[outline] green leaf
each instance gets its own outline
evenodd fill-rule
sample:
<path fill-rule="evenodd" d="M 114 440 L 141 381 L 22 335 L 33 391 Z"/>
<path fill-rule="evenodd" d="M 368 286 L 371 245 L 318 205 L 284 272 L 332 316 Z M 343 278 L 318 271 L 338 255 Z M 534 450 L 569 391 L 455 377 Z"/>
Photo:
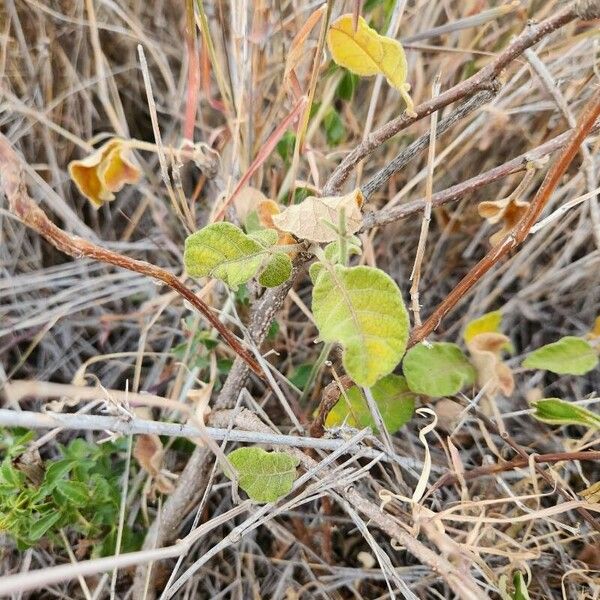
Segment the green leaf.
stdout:
<path fill-rule="evenodd" d="M 68 459 L 64 459 L 55 462 L 50 465 L 46 471 L 44 479 L 44 486 L 49 490 L 53 490 L 58 481 L 64 477 L 68 472 L 72 470 L 75 465 L 75 461 Z"/>
<path fill-rule="evenodd" d="M 23 484 L 25 476 L 22 472 L 12 466 L 9 461 L 5 461 L 0 468 L 0 484 L 12 489 L 19 489 Z"/>
<path fill-rule="evenodd" d="M 278 253 L 273 255 L 260 275 L 258 281 L 263 287 L 276 287 L 289 279 L 292 273 L 292 263 L 291 258 L 286 254 L 282 253 Z"/>
<path fill-rule="evenodd" d="M 535 409 L 534 417 L 543 422 L 556 425 L 580 425 L 597 429 L 600 429 L 600 416 L 584 408 L 572 403 L 556 398 L 548 398 L 532 402 L 532 405 Z"/>
<path fill-rule="evenodd" d="M 300 390 L 304 390 L 309 381 L 311 372 L 313 368 L 313 364 L 309 363 L 305 363 L 298 366 L 288 378 L 290 382 L 294 385 Z"/>
<path fill-rule="evenodd" d="M 530 600 L 530 597 L 528 593 L 527 586 L 524 579 L 523 575 L 520 571 L 516 571 L 513 576 L 513 583 L 515 588 L 515 592 L 512 596 L 513 600 Z"/>
<path fill-rule="evenodd" d="M 233 289 L 257 276 L 263 286 L 274 287 L 286 281 L 291 274 L 291 259 L 285 254 L 276 250 L 277 232 L 270 229 L 264 229 L 248 235 L 231 223 L 222 222 L 212 224 L 189 236 L 185 241 L 184 262 L 187 272 L 194 277 L 212 276 L 223 281 Z"/>
<path fill-rule="evenodd" d="M 358 84 L 359 77 L 346 69 L 342 69 L 344 73 L 342 78 L 337 88 L 336 92 L 338 97 L 342 100 L 348 101 L 352 100 L 355 90 Z"/>
<path fill-rule="evenodd" d="M 394 433 L 410 420 L 413 414 L 415 405 L 415 394 L 410 391 L 404 377 L 393 374 L 390 374 L 379 380 L 371 389 L 372 394 L 381 414 L 384 423 L 389 433 Z M 370 427 L 376 430 L 376 425 L 361 389 L 356 385 L 346 391 L 346 397 L 342 396 L 330 412 L 325 423 L 327 427 L 333 427 L 342 424 L 345 420 L 348 425 L 358 428 Z"/>
<path fill-rule="evenodd" d="M 555 342 L 542 347 L 529 354 L 522 364 L 526 368 L 545 369 L 557 374 L 583 375 L 596 367 L 598 363 L 598 356 L 594 349 L 586 340 L 572 336 L 567 336 Z"/>
<path fill-rule="evenodd" d="M 367 266 L 349 267 L 338 265 L 326 267 L 316 262 L 310 272 L 314 285 L 312 303 L 312 310 L 321 339 L 327 342 L 338 342 L 344 347 L 343 364 L 346 371 L 358 385 L 370 387 L 379 379 L 391 372 L 401 359 L 407 344 L 409 325 L 408 315 L 400 291 L 394 281 L 381 270 Z"/>
<path fill-rule="evenodd" d="M 456 344 L 439 342 L 426 345 L 421 343 L 408 350 L 403 362 L 403 371 L 410 389 L 414 392 L 433 397 L 449 396 L 454 395 L 467 385 L 471 384 L 475 381 L 476 371 L 462 351 Z"/>
<path fill-rule="evenodd" d="M 56 490 L 69 501 L 72 505 L 81 507 L 86 505 L 89 500 L 88 490 L 87 486 L 83 483 L 75 481 L 63 480 L 59 480 L 56 485 Z"/>
<path fill-rule="evenodd" d="M 291 491 L 296 475 L 296 468 L 299 463 L 298 459 L 284 452 L 268 452 L 258 447 L 247 447 L 234 450 L 227 457 L 237 472 L 239 487 L 245 491 L 251 499 L 259 503 L 274 502 Z"/>
<path fill-rule="evenodd" d="M 61 518 L 61 513 L 57 511 L 48 514 L 42 517 L 33 523 L 29 532 L 28 538 L 33 541 L 36 541 L 42 538 L 57 522 Z"/>
<path fill-rule="evenodd" d="M 338 112 L 335 109 L 331 108 L 326 114 L 323 119 L 323 123 L 326 133 L 327 141 L 330 146 L 337 146 L 342 142 L 346 134 L 346 130 Z"/>
<path fill-rule="evenodd" d="M 280 140 L 277 144 L 276 149 L 279 154 L 284 161 L 284 162 L 289 163 L 292 157 L 296 140 L 296 137 L 294 133 L 290 131 L 286 131 Z"/>

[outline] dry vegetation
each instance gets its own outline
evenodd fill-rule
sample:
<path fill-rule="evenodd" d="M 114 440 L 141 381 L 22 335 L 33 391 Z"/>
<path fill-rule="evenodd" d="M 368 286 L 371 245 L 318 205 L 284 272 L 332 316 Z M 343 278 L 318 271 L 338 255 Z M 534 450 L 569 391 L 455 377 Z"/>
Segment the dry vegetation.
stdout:
<path fill-rule="evenodd" d="M 208 403 L 210 427 L 254 432 L 254 440 L 268 448 L 292 443 L 274 434 L 311 437 L 314 416 L 341 364 L 335 349 L 304 394 L 297 389 L 299 366 L 315 364 L 322 349 L 310 317 L 311 288 L 301 256 L 291 285 L 266 291 L 251 283 L 246 294 L 234 294 L 217 281 L 183 281 L 244 344 L 262 376 L 252 373 L 226 343 L 196 344 L 199 331 L 218 339 L 205 320 L 175 291 L 141 273 L 101 263 L 106 255 L 69 248 L 70 258 L 22 223 L 0 193 L 0 388 L 4 409 L 27 411 L 20 424 L 35 429 L 40 461 L 53 459 L 76 436 L 95 443 L 126 434 L 114 463 L 127 487 L 114 523 L 137 534 L 138 553 L 91 558 L 97 539 L 86 539 L 66 527 L 63 535 L 22 550 L 0 531 L 0 593 L 26 598 L 420 598 L 499 598 L 503 581 L 510 599 L 513 572 L 523 572 L 531 598 L 600 598 L 600 513 L 577 493 L 600 479 L 598 432 L 574 426 L 553 427 L 531 418 L 530 399 L 559 396 L 597 410 L 600 368 L 578 378 L 520 368 L 525 353 L 566 335 L 586 335 L 600 312 L 600 169 L 598 121 L 551 195 L 541 217 L 556 216 L 477 275 L 428 339 L 460 342 L 463 325 L 487 311 L 501 309 L 514 352 L 507 360 L 517 384 L 508 397 L 469 390 L 452 399 L 421 400 L 439 416 L 436 430 L 428 435 L 430 466 L 418 435 L 432 415 L 417 415 L 395 436 L 341 428 L 311 441 L 317 448 L 292 450 L 302 462 L 293 492 L 277 503 L 261 506 L 239 497 L 221 471 L 221 457 L 239 442 L 212 438 L 199 419 Z M 383 268 L 399 285 L 407 302 L 428 184 L 433 187 L 433 212 L 421 267 L 420 302 L 423 322 L 490 250 L 489 237 L 496 229 L 478 216 L 478 203 L 507 197 L 523 180 L 528 160 L 535 163 L 519 198 L 532 201 L 586 106 L 600 96 L 600 24 L 598 2 L 456 0 L 364 1 L 361 10 L 381 33 L 387 31 L 405 43 L 417 119 L 407 120 L 399 95 L 381 78 L 360 78 L 350 101 L 339 98 L 341 72 L 324 52 L 315 81 L 313 112 L 297 167 L 271 145 L 278 133 L 296 131 L 301 95 L 309 95 L 320 24 L 302 46 L 294 83 L 284 72 L 292 40 L 322 2 L 291 0 L 204 0 L 214 51 L 210 53 L 199 4 L 195 4 L 197 54 L 191 52 L 184 0 L 38 0 L 3 0 L 0 9 L 0 122 L 4 192 L 22 176 L 31 197 L 61 229 L 118 254 L 150 262 L 180 277 L 185 236 L 214 219 L 241 180 L 286 204 L 294 189 L 329 193 L 362 185 L 366 198 L 361 262 Z M 112 135 L 155 142 L 155 117 L 165 147 L 179 147 L 194 118 L 193 137 L 219 153 L 218 173 L 205 147 L 200 170 L 193 162 L 160 164 L 157 153 L 135 152 L 144 177 L 97 210 L 79 194 L 68 175 L 67 165 Z M 487 67 L 487 78 L 439 107 L 433 173 L 428 177 L 429 109 L 436 77 L 442 94 Z M 147 464 L 154 450 L 135 445 L 135 457 L 127 461 L 129 435 L 149 432 L 144 418 L 165 424 L 161 465 Z M 573 16 L 544 31 L 496 70 L 490 68 L 515 36 L 531 33 L 539 22 L 567 13 Z M 408 502 L 423 470 L 429 469 L 428 489 L 421 503 Z M 369 153 L 362 163 L 343 161 L 364 139 Z M 355 9 L 354 1 L 332 1 L 332 17 Z M 70 413 L 58 430 L 48 412 Z M 202 428 L 183 430 L 170 422 Z M 16 425 L 5 414 L 0 425 Z"/>

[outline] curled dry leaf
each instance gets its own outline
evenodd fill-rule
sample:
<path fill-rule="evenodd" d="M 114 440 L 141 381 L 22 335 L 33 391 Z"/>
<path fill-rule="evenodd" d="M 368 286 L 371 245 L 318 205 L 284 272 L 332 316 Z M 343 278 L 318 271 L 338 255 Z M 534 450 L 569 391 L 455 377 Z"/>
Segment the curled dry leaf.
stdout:
<path fill-rule="evenodd" d="M 234 205 L 238 217 L 241 223 L 244 225 L 252 213 L 257 210 L 259 204 L 264 201 L 268 200 L 262 191 L 250 186 L 246 186 L 238 193 L 234 200 Z"/>
<path fill-rule="evenodd" d="M 381 35 L 369 26 L 365 19 L 359 15 L 355 28 L 354 15 L 349 13 L 341 16 L 331 24 L 327 36 L 328 45 L 334 61 L 357 75 L 370 76 L 381 74 L 385 76 L 389 84 L 399 91 L 407 107 L 407 113 L 411 116 L 416 116 L 412 100 L 409 94 L 410 85 L 406 82 L 408 67 L 404 50 L 401 44 L 395 39 Z"/>
<path fill-rule="evenodd" d="M 503 334 L 490 332 L 476 335 L 468 342 L 467 347 L 471 355 L 471 361 L 477 372 L 477 383 L 480 388 L 486 387 L 488 394 L 493 395 L 499 391 L 505 396 L 510 396 L 514 389 L 514 381 L 512 371 L 502 360 L 502 351 L 509 342 L 509 338 Z"/>
<path fill-rule="evenodd" d="M 489 238 L 490 243 L 493 247 L 500 242 L 508 233 L 510 233 L 529 208 L 530 203 L 516 198 L 507 198 L 502 200 L 481 202 L 478 206 L 478 211 L 480 216 L 485 219 L 491 224 L 495 225 L 502 221 L 502 228 Z"/>
<path fill-rule="evenodd" d="M 234 204 L 239 220 L 246 226 L 246 230 L 249 231 L 249 224 L 252 220 L 253 216 L 258 218 L 258 223 L 261 227 L 269 229 L 275 229 L 278 234 L 278 240 L 277 245 L 290 245 L 296 243 L 294 238 L 289 234 L 277 228 L 273 221 L 273 216 L 280 213 L 280 206 L 272 200 L 267 198 L 261 191 L 248 185 L 241 190 L 234 200 Z"/>
<path fill-rule="evenodd" d="M 365 200 L 359 188 L 344 196 L 319 197 L 309 196 L 302 203 L 288 207 L 280 213 L 272 216 L 273 223 L 278 229 L 292 234 L 299 238 L 319 243 L 332 242 L 338 239 L 337 229 L 340 221 L 340 216 L 344 211 L 344 220 L 347 234 L 353 234 L 358 231 L 362 223 L 361 206 Z"/>
<path fill-rule="evenodd" d="M 158 435 L 152 434 L 143 434 L 137 437 L 133 453 L 134 456 L 141 468 L 145 470 L 153 479 L 153 489 L 165 494 L 170 494 L 174 488 L 173 484 L 169 477 L 173 475 L 162 468 L 163 459 L 164 455 L 162 443 Z"/>
<path fill-rule="evenodd" d="M 139 181 L 142 172 L 128 159 L 128 148 L 124 139 L 113 138 L 92 154 L 81 160 L 71 161 L 68 166 L 70 177 L 75 183 L 79 191 L 98 209 L 104 202 L 111 201 L 115 198 L 114 193 L 120 191 L 125 184 L 133 184 Z"/>
<path fill-rule="evenodd" d="M 272 200 L 266 199 L 259 202 L 257 208 L 257 212 L 260 225 L 266 228 L 271 228 L 276 230 L 278 234 L 278 238 L 277 245 L 291 245 L 296 243 L 296 241 L 292 235 L 278 228 L 274 221 L 273 217 L 280 214 L 280 208 L 278 204 Z"/>

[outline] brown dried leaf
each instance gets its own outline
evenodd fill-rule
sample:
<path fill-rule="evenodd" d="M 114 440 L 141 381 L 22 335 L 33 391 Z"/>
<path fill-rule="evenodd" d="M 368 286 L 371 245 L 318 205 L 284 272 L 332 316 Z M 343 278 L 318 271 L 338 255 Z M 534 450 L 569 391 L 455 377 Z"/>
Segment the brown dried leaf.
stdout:
<path fill-rule="evenodd" d="M 35 486 L 39 486 L 42 482 L 44 478 L 44 472 L 43 462 L 37 447 L 33 446 L 29 448 L 22 454 L 13 460 L 13 466 L 20 471 L 24 473 L 28 480 Z"/>
<path fill-rule="evenodd" d="M 499 333 L 481 333 L 472 338 L 467 346 L 471 356 L 471 361 L 477 372 L 477 383 L 480 388 L 486 387 L 490 396 L 499 391 L 505 396 L 510 396 L 514 389 L 514 380 L 511 369 L 502 361 L 501 352 L 509 342 L 509 337 Z"/>
<path fill-rule="evenodd" d="M 140 171 L 127 157 L 128 149 L 124 140 L 113 138 L 92 154 L 83 159 L 70 162 L 68 167 L 70 176 L 81 193 L 92 202 L 96 208 L 100 207 L 103 203 L 115 199 L 114 192 L 120 191 L 125 184 L 133 184 L 138 182 L 141 175 Z"/>
<path fill-rule="evenodd" d="M 339 237 L 328 223 L 332 224 L 337 227 L 340 219 L 341 211 L 344 210 L 346 229 L 347 233 L 353 234 L 358 231 L 362 223 L 361 206 L 365 200 L 359 188 L 344 196 L 320 197 L 309 196 L 302 203 L 288 207 L 281 213 L 272 217 L 275 226 L 282 230 L 293 234 L 298 238 L 322 243 L 335 241 Z"/>
<path fill-rule="evenodd" d="M 159 474 L 162 466 L 163 454 L 163 448 L 162 443 L 158 435 L 152 434 L 142 434 L 137 437 L 133 453 L 140 466 L 153 477 Z"/>
<path fill-rule="evenodd" d="M 238 194 L 235 198 L 234 203 L 237 215 L 241 223 L 244 224 L 251 213 L 258 210 L 258 204 L 269 199 L 259 190 L 250 186 L 245 186 Z"/>
<path fill-rule="evenodd" d="M 497 224 L 503 222 L 501 229 L 492 235 L 489 239 L 491 245 L 493 246 L 500 242 L 508 233 L 510 233 L 523 216 L 529 210 L 530 203 L 516 198 L 507 198 L 502 200 L 481 202 L 478 206 L 479 215 L 484 218 L 491 224 Z"/>

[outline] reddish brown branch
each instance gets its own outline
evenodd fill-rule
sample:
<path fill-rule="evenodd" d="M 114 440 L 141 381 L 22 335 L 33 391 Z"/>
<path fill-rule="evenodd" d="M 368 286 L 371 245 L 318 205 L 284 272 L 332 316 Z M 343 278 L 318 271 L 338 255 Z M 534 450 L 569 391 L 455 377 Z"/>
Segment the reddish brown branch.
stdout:
<path fill-rule="evenodd" d="M 524 241 L 532 227 L 539 217 L 564 173 L 578 152 L 582 143 L 593 127 L 596 120 L 600 115 L 600 94 L 595 94 L 583 110 L 577 126 L 572 132 L 568 143 L 556 161 L 549 170 L 528 211 L 516 226 L 513 232 L 508 235 L 496 246 L 490 250 L 484 258 L 479 261 L 440 304 L 423 324 L 413 330 L 409 343 L 409 348 L 423 339 L 437 328 L 446 315 L 459 301 L 498 261 L 507 255 Z"/>
<path fill-rule="evenodd" d="M 264 378 L 261 367 L 249 351 L 243 347 L 237 337 L 227 329 L 206 304 L 190 289 L 183 284 L 175 275 L 164 269 L 144 261 L 134 259 L 106 249 L 79 237 L 68 234 L 53 224 L 28 194 L 23 178 L 21 161 L 11 147 L 7 139 L 0 134 L 0 187 L 7 196 L 11 211 L 26 225 L 38 233 L 60 251 L 76 258 L 86 257 L 132 271 L 162 282 L 176 292 L 193 306 L 219 333 L 223 339 L 232 349 L 259 377 Z"/>
<path fill-rule="evenodd" d="M 572 21 L 578 16 L 573 6 L 565 8 L 554 15 L 536 25 L 530 25 L 496 58 L 479 72 L 441 94 L 415 107 L 416 116 L 411 117 L 404 113 L 373 132 L 355 148 L 346 157 L 336 168 L 323 188 L 323 195 L 332 195 L 339 191 L 343 184 L 360 161 L 401 130 L 450 104 L 477 92 L 494 86 L 494 81 L 506 66 L 530 47 L 549 34 Z"/>
<path fill-rule="evenodd" d="M 500 436 L 507 445 L 511 447 L 528 465 L 531 455 L 506 432 L 501 432 L 497 425 L 488 417 L 475 407 L 469 405 L 469 409 L 474 415 L 478 419 L 491 431 Z M 545 482 L 567 501 L 573 500 L 573 496 L 556 478 L 552 477 L 548 471 L 539 465 L 534 458 L 533 468 L 543 478 Z M 586 508 L 580 507 L 576 509 L 580 515 L 595 531 L 600 532 L 600 524 L 592 514 Z"/>
<path fill-rule="evenodd" d="M 454 473 L 447 473 L 440 478 L 427 492 L 427 497 L 439 488 L 455 484 L 461 479 L 467 481 L 528 466 L 529 460 L 522 457 L 518 457 L 506 462 L 496 463 L 471 469 L 465 472 L 461 473 L 460 477 Z M 579 452 L 570 452 L 552 453 L 540 455 L 533 455 L 534 463 L 543 464 L 552 464 L 565 461 L 600 461 L 600 451 L 581 451 Z"/>
<path fill-rule="evenodd" d="M 568 142 L 572 132 L 568 131 L 500 165 L 453 186 L 434 194 L 431 199 L 432 205 L 436 207 L 458 200 L 470 193 L 513 174 L 527 170 L 528 162 L 538 160 L 559 150 Z M 391 208 L 365 214 L 361 231 L 365 231 L 375 227 L 386 225 L 423 211 L 426 203 L 424 197 Z M 590 134 L 600 131 L 600 121 L 596 121 Z"/>

